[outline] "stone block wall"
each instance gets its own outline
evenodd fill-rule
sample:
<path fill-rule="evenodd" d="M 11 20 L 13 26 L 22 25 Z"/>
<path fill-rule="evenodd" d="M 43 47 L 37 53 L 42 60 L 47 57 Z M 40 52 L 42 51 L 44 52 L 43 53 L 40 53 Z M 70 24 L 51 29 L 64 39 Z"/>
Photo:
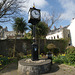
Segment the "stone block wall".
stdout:
<path fill-rule="evenodd" d="M 28 52 L 32 50 L 32 39 L 19 39 L 17 40 L 16 41 L 16 52 L 21 52 L 26 53 L 28 50 Z M 61 51 L 65 50 L 66 46 L 67 45 L 63 45 L 66 43 L 61 40 L 51 40 L 41 39 L 39 43 L 39 40 L 37 40 L 37 43 L 40 49 L 40 52 L 42 52 L 44 48 L 45 45 L 52 43 L 56 45 L 56 47 L 58 47 Z M 0 40 L 0 56 L 1 54 L 4 55 L 8 55 L 8 52 L 9 54 L 11 50 L 12 52 L 15 42 L 14 38 L 13 40 Z"/>

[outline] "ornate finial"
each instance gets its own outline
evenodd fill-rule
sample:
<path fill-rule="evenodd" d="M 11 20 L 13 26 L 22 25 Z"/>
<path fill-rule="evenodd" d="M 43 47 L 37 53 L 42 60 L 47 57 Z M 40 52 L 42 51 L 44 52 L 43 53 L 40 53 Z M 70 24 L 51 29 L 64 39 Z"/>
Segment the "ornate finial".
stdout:
<path fill-rule="evenodd" d="M 33 8 L 35 8 L 35 4 L 33 2 Z"/>

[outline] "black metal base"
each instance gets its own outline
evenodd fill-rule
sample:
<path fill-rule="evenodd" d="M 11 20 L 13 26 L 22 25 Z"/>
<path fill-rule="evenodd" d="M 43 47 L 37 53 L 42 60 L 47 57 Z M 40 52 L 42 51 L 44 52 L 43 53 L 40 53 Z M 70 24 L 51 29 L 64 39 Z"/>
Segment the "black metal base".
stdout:
<path fill-rule="evenodd" d="M 36 44 L 32 44 L 32 59 L 33 61 L 38 60 L 38 45 Z"/>

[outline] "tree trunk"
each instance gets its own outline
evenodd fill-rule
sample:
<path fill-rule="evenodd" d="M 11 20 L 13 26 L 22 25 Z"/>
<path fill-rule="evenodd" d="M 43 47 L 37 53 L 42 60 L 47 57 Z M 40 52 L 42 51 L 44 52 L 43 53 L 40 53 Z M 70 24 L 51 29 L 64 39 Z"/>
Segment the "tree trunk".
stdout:
<path fill-rule="evenodd" d="M 46 45 L 46 39 L 44 39 L 44 45 Z"/>
<path fill-rule="evenodd" d="M 23 37 L 23 33 L 21 33 L 21 39 Z"/>
<path fill-rule="evenodd" d="M 15 38 L 15 39 L 13 51 L 13 57 L 15 57 L 16 47 L 16 43 L 17 35 L 18 33 L 16 31 Z"/>

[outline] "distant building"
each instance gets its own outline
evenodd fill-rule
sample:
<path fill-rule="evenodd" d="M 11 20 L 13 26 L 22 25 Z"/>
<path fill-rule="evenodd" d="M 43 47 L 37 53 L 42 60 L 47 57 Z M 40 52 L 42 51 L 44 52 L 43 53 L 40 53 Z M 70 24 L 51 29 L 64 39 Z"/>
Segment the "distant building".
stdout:
<path fill-rule="evenodd" d="M 54 25 L 54 29 L 50 31 L 46 37 L 46 39 L 54 40 L 55 39 L 62 39 L 62 38 L 66 39 L 70 37 L 70 30 L 66 28 L 69 26 L 62 27 L 61 25 L 60 28 L 56 28 Z"/>
<path fill-rule="evenodd" d="M 28 33 L 32 34 L 32 33 L 31 29 Z"/>
<path fill-rule="evenodd" d="M 70 45 L 71 45 L 75 47 L 75 18 L 73 18 L 70 25 L 64 27 L 60 26 L 60 28 L 55 28 L 54 26 L 54 30 L 51 30 L 46 37 L 46 39 L 54 40 L 55 39 L 60 39 L 64 38 L 65 39 L 70 38 L 69 46 Z"/>
<path fill-rule="evenodd" d="M 15 39 L 16 31 L 8 31 L 4 33 L 4 37 L 8 39 Z M 17 35 L 17 39 L 21 39 L 19 38 L 24 37 L 25 33 L 25 31 L 23 34 L 19 32 Z"/>
<path fill-rule="evenodd" d="M 1 28 L 0 31 L 0 39 L 6 39 L 4 35 L 4 33 L 8 31 L 6 26 L 5 28 Z"/>
<path fill-rule="evenodd" d="M 16 32 L 14 31 L 8 31 L 4 33 L 4 37 L 7 39 L 10 39 L 8 38 L 13 39 L 15 38 L 15 36 Z"/>
<path fill-rule="evenodd" d="M 3 26 L 0 30 L 0 38 L 1 40 L 6 39 L 15 39 L 16 31 L 8 31 L 6 26 L 4 29 Z M 24 31 L 23 35 L 19 32 L 17 36 L 17 39 L 21 39 L 19 38 L 24 37 L 25 33 Z"/>

